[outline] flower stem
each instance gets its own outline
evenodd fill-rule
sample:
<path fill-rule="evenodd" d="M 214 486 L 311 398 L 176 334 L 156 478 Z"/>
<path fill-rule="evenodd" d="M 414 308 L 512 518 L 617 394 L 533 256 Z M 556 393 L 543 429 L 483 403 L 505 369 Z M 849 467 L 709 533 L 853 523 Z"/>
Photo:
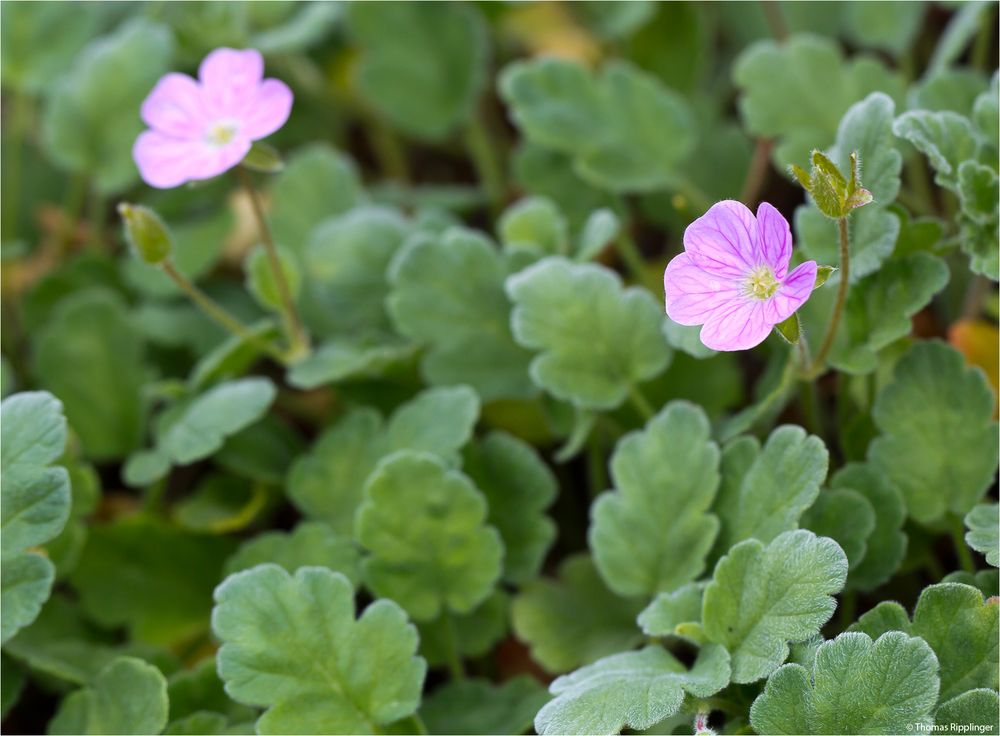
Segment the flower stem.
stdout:
<path fill-rule="evenodd" d="M 274 347 L 249 331 L 246 327 L 177 270 L 171 261 L 167 260 L 161 263 L 160 267 L 175 284 L 191 298 L 193 302 L 213 320 L 227 330 L 246 342 L 254 344 L 261 348 L 264 352 L 284 363 L 285 357 Z"/>
<path fill-rule="evenodd" d="M 656 413 L 646 398 L 636 386 L 630 384 L 629 391 L 629 398 L 632 404 L 645 421 L 651 420 Z"/>
<path fill-rule="evenodd" d="M 626 228 L 623 227 L 618 237 L 615 241 L 615 246 L 620 258 L 635 281 L 655 293 L 657 289 L 648 277 L 646 271 L 646 263 L 638 247 Z"/>
<path fill-rule="evenodd" d="M 958 516 L 950 518 L 950 528 L 953 544 L 960 564 L 962 569 L 969 572 L 975 572 L 976 568 L 975 562 L 965 541 L 965 528 L 962 519 Z"/>
<path fill-rule="evenodd" d="M 502 167 L 485 122 L 481 114 L 473 115 L 466 130 L 465 142 L 474 163 L 479 179 L 483 186 L 492 211 L 495 216 L 499 214 L 504 204 L 506 186 Z"/>
<path fill-rule="evenodd" d="M 447 662 L 452 679 L 456 681 L 460 681 L 465 679 L 465 673 L 464 666 L 459 651 L 459 645 L 457 632 L 452 614 L 449 610 L 444 609 L 443 614 L 443 621 L 446 631 L 446 656 Z"/>
<path fill-rule="evenodd" d="M 840 260 L 840 282 L 832 315 L 822 342 L 810 367 L 804 376 L 809 380 L 815 379 L 821 372 L 827 357 L 836 337 L 847 296 L 849 285 L 849 243 L 848 222 L 846 216 L 838 219 Z"/>
<path fill-rule="evenodd" d="M 243 185 L 249 195 L 261 238 L 264 244 L 270 267 L 275 279 L 282 305 L 281 311 L 286 334 L 289 340 L 288 359 L 292 362 L 306 356 L 309 351 L 309 340 L 304 330 L 287 280 L 268 224 L 264 214 L 258 191 L 254 186 L 249 172 L 241 166 L 237 166 L 237 171 Z"/>

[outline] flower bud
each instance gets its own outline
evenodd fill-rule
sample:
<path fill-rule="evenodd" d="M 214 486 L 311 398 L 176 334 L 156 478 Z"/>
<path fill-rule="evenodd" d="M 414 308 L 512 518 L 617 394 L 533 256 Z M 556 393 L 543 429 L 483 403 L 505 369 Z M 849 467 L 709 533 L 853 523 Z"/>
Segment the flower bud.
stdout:
<path fill-rule="evenodd" d="M 172 249 L 172 239 L 166 226 L 158 215 L 148 207 L 123 202 L 118 205 L 118 211 L 123 220 L 126 239 L 138 257 L 148 264 L 155 265 L 164 261 L 170 256 Z"/>

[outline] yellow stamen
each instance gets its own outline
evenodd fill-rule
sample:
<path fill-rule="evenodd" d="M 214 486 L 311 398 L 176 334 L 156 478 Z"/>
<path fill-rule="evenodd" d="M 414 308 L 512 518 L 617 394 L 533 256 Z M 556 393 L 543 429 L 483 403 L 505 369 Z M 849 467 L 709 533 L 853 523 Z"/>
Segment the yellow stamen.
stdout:
<path fill-rule="evenodd" d="M 761 265 L 756 268 L 750 273 L 745 286 L 745 294 L 759 300 L 765 300 L 773 296 L 777 290 L 779 283 L 775 277 L 771 268 L 765 265 Z"/>

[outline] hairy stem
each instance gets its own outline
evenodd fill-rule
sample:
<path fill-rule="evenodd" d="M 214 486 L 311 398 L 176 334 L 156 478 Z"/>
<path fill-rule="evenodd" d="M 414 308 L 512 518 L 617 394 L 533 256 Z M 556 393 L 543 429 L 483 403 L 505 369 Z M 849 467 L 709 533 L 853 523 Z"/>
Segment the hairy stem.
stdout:
<path fill-rule="evenodd" d="M 222 327 L 246 342 L 256 345 L 266 353 L 282 362 L 286 362 L 283 355 L 271 345 L 252 333 L 238 320 L 229 313 L 177 270 L 171 261 L 167 260 L 161 263 L 160 267 L 175 284 L 190 297 L 193 302 L 208 316 Z"/>
<path fill-rule="evenodd" d="M 761 0 L 760 4 L 770 31 L 775 40 L 782 41 L 786 39 L 788 35 L 788 31 L 778 3 L 774 0 Z"/>
<path fill-rule="evenodd" d="M 972 572 L 976 572 L 976 566 L 970 550 L 965 541 L 965 532 L 966 532 L 962 518 L 955 516 L 950 521 L 950 527 L 953 544 L 961 567 L 964 571 Z"/>
<path fill-rule="evenodd" d="M 636 386 L 630 384 L 629 391 L 629 398 L 633 406 L 643 418 L 646 421 L 652 419 L 655 413 L 654 409 L 646 398 Z"/>
<path fill-rule="evenodd" d="M 445 639 L 446 647 L 446 656 L 447 662 L 452 679 L 456 681 L 460 681 L 465 679 L 465 671 L 463 662 L 459 653 L 459 645 L 458 638 L 453 616 L 449 610 L 444 609 L 443 614 L 443 621 L 445 625 L 446 633 Z"/>
<path fill-rule="evenodd" d="M 264 244 L 271 271 L 274 276 L 282 306 L 281 312 L 286 334 L 289 341 L 288 359 L 293 362 L 309 353 L 309 340 L 304 330 L 287 280 L 268 224 L 264 214 L 259 194 L 254 186 L 249 172 L 241 166 L 237 166 L 237 171 L 243 185 L 249 196 L 261 239 Z"/>
<path fill-rule="evenodd" d="M 818 376 L 823 368 L 827 357 L 836 337 L 846 300 L 849 287 L 849 245 L 848 222 L 846 216 L 838 219 L 840 260 L 840 281 L 832 315 L 828 324 L 826 332 L 811 366 L 806 374 L 806 378 L 810 380 Z"/>
<path fill-rule="evenodd" d="M 475 114 L 472 118 L 466 131 L 465 141 L 494 216 L 498 215 L 504 205 L 506 194 L 506 185 L 502 165 L 493 144 L 493 139 L 481 114 Z"/>
<path fill-rule="evenodd" d="M 646 268 L 646 263 L 637 245 L 629 233 L 627 228 L 623 227 L 619 235 L 614 242 L 619 256 L 632 278 L 637 282 L 655 293 L 656 288 L 647 277 Z"/>

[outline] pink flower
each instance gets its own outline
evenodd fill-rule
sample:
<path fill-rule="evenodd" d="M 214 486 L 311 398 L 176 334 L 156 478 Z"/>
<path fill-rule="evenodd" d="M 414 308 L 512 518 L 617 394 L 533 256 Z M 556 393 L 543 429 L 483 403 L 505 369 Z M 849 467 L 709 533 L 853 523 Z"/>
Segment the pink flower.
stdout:
<path fill-rule="evenodd" d="M 713 205 L 708 212 L 689 225 L 684 234 L 685 251 L 670 261 L 664 275 L 666 312 L 673 321 L 683 325 L 702 325 L 701 340 L 708 348 L 723 351 L 745 350 L 760 344 L 775 325 L 790 317 L 808 298 L 814 286 L 817 268 L 816 261 L 808 261 L 788 272 L 793 243 L 788 222 L 772 205 L 762 202 L 756 216 L 740 202 L 728 200 Z"/>
<path fill-rule="evenodd" d="M 287 121 L 294 98 L 287 84 L 275 79 L 263 79 L 263 58 L 258 51 L 220 48 L 211 52 L 200 64 L 198 82 L 185 74 L 170 73 L 160 79 L 141 107 L 141 117 L 150 129 L 140 134 L 133 147 L 133 157 L 144 180 L 154 188 L 171 188 L 189 181 L 206 179 L 219 175 L 239 163 L 251 148 L 252 142 L 272 134 Z"/>

